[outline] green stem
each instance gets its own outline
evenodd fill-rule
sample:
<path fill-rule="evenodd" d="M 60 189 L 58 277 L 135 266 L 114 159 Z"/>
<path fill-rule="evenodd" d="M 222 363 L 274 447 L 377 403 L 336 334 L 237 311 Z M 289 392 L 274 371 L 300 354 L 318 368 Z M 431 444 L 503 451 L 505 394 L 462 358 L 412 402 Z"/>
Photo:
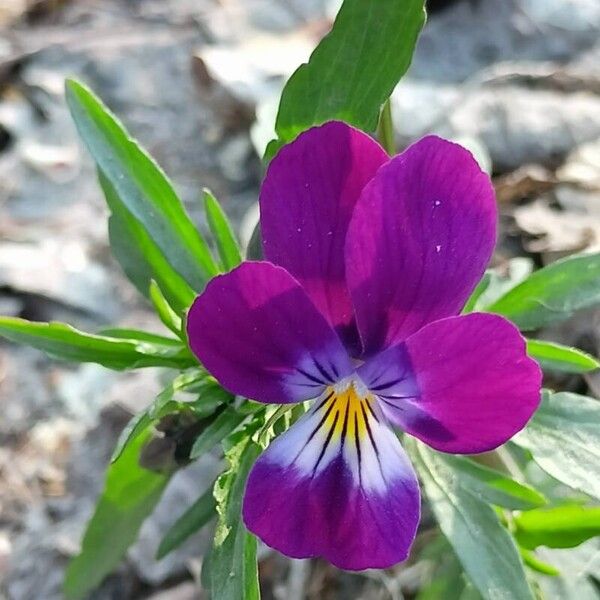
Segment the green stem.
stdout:
<path fill-rule="evenodd" d="M 382 145 L 387 152 L 391 156 L 395 155 L 396 151 L 395 148 L 393 124 L 390 99 L 388 98 L 383 105 L 378 126 L 378 137 Z"/>

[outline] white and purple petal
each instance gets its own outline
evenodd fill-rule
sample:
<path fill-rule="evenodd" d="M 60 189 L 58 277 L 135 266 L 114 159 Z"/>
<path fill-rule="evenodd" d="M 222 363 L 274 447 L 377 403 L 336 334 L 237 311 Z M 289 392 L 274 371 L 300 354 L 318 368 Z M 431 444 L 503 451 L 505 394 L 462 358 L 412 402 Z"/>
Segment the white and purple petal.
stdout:
<path fill-rule="evenodd" d="M 302 285 L 317 307 L 338 331 L 348 345 L 358 349 L 358 338 L 345 276 L 344 245 L 349 222 L 354 208 L 362 189 L 388 157 L 384 150 L 369 136 L 341 122 L 330 122 L 300 134 L 293 142 L 282 148 L 270 164 L 260 192 L 261 229 L 266 259 L 287 269 Z"/>
<path fill-rule="evenodd" d="M 284 403 L 301 401 L 317 397 L 327 385 L 352 373 L 350 360 L 338 336 L 311 301 L 300 285 L 285 269 L 266 262 L 246 262 L 229 273 L 215 277 L 195 301 L 188 314 L 187 327 L 189 346 L 204 366 L 229 391 L 261 402 Z"/>
<path fill-rule="evenodd" d="M 365 188 L 355 208 L 348 232 L 346 244 L 346 276 L 366 357 L 403 340 L 430 322 L 458 314 L 483 273 L 494 248 L 496 236 L 496 206 L 490 178 L 479 167 L 470 153 L 460 146 L 434 136 L 427 136 L 384 165 Z"/>
<path fill-rule="evenodd" d="M 308 413 L 270 445 L 254 466 L 247 483 L 243 511 L 246 526 L 268 545 L 291 557 L 300 558 L 322 556 L 339 568 L 350 570 L 389 567 L 406 559 L 415 536 L 420 514 L 420 497 L 418 484 L 413 468 L 393 431 L 389 428 L 372 397 L 362 398 L 350 391 L 339 393 L 330 388 Z"/>
<path fill-rule="evenodd" d="M 541 372 L 536 362 L 527 356 L 525 341 L 515 326 L 502 317 L 490 314 L 473 313 L 468 315 L 443 319 L 429 324 L 402 343 L 392 347 L 365 363 L 358 371 L 366 386 L 379 395 L 382 409 L 388 418 L 400 428 L 440 451 L 465 454 L 484 452 L 495 448 L 507 441 L 525 426 L 539 405 L 540 399 Z"/>

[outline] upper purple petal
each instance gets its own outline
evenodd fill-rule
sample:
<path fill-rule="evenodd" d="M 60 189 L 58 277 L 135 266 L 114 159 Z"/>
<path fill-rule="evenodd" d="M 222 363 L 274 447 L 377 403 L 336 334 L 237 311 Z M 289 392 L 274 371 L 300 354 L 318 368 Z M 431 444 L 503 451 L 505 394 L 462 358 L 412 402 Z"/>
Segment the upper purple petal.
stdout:
<path fill-rule="evenodd" d="M 418 483 L 410 462 L 396 437 L 377 408 L 368 408 L 342 396 L 336 398 L 322 399 L 302 418 L 274 441 L 257 461 L 248 478 L 243 507 L 244 522 L 248 528 L 268 545 L 291 557 L 298 558 L 322 556 L 339 568 L 353 570 L 389 567 L 407 558 L 419 522 L 420 498 Z"/>
<path fill-rule="evenodd" d="M 273 403 L 289 403 L 317 397 L 325 386 L 352 373 L 352 368 L 348 355 L 337 335 L 313 304 L 299 284 L 285 269 L 266 262 L 245 262 L 229 273 L 215 277 L 193 304 L 188 314 L 187 329 L 190 348 L 209 372 L 229 391 L 259 401 Z"/>
<path fill-rule="evenodd" d="M 470 454 L 492 450 L 507 441 L 525 426 L 540 403 L 541 371 L 536 362 L 527 356 L 525 341 L 515 326 L 502 317 L 490 314 L 473 313 L 468 315 L 443 319 L 428 325 L 402 343 L 390 348 L 367 362 L 358 371 L 365 384 L 379 395 L 382 408 L 389 419 L 404 430 L 441 452 Z"/>
<path fill-rule="evenodd" d="M 302 285 L 317 307 L 350 346 L 358 347 L 354 316 L 345 279 L 344 246 L 348 225 L 356 202 L 363 188 L 388 157 L 384 150 L 369 136 L 341 122 L 330 122 L 304 132 L 282 149 L 270 163 L 260 194 L 261 229 L 266 259 L 287 269 Z"/>
<path fill-rule="evenodd" d="M 496 208 L 493 189 L 489 178 L 479 167 L 470 153 L 461 146 L 430 135 L 416 143 L 382 167 L 364 190 L 357 204 L 349 227 L 346 245 L 346 274 L 365 354 L 369 355 L 405 339 L 431 321 L 458 314 L 482 275 L 494 248 L 496 236 Z"/>

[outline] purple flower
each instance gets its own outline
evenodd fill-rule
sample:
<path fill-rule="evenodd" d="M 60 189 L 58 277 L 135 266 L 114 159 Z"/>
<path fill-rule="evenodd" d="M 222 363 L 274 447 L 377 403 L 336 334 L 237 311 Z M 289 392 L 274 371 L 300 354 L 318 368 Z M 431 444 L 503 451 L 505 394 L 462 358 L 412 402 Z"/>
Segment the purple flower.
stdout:
<path fill-rule="evenodd" d="M 341 569 L 386 568 L 407 558 L 419 522 L 420 496 L 416 475 L 392 427 L 397 427 L 438 450 L 453 453 L 479 453 L 499 446 L 523 428 L 539 404 L 541 377 L 538 365 L 527 357 L 523 338 L 512 324 L 500 316 L 476 313 L 458 316 L 491 257 L 496 237 L 496 206 L 490 180 L 464 148 L 434 136 L 426 137 L 392 159 L 368 136 L 344 124 L 334 121 L 306 132 L 282 149 L 270 165 L 260 195 L 262 237 L 267 262 L 248 262 L 212 280 L 190 309 L 187 326 L 190 346 L 203 365 L 231 392 L 265 403 L 313 402 L 307 413 L 268 446 L 249 474 L 242 513 L 248 529 L 270 546 L 293 558 L 322 556 Z"/>

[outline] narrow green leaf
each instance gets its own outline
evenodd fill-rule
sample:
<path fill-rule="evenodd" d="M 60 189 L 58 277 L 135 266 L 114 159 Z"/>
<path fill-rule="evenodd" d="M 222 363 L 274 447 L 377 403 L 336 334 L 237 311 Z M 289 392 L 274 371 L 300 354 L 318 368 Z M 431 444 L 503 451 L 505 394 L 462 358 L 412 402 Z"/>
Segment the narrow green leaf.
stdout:
<path fill-rule="evenodd" d="M 217 245 L 221 263 L 225 271 L 229 271 L 241 263 L 242 257 L 240 249 L 231 225 L 219 202 L 209 190 L 205 189 L 203 193 L 205 211 L 208 223 Z"/>
<path fill-rule="evenodd" d="M 186 281 L 171 265 L 161 250 L 139 221 L 130 213 L 119 197 L 115 188 L 105 175 L 99 170 L 98 175 L 100 184 L 111 212 L 109 219 L 109 237 L 112 251 L 127 276 L 143 296 L 148 297 L 152 280 L 157 280 L 169 301 L 177 310 L 182 311 L 190 306 L 195 296 L 194 291 Z"/>
<path fill-rule="evenodd" d="M 130 137 L 123 126 L 116 118 L 86 86 L 69 79 L 66 83 L 66 96 L 68 105 L 79 134 L 102 172 L 110 182 L 118 197 L 132 215 L 140 222 L 162 252 L 167 260 L 194 290 L 199 290 L 208 279 L 216 274 L 217 269 L 207 246 L 188 216 L 166 175 L 147 153 Z"/>
<path fill-rule="evenodd" d="M 210 593 L 212 598 L 223 600 L 260 600 L 256 560 L 256 539 L 246 529 L 240 517 L 243 493 L 248 473 L 261 451 L 260 446 L 252 441 L 251 437 L 257 427 L 253 424 L 229 437 L 230 446 L 226 451 L 225 455 L 230 468 L 218 478 L 214 489 L 214 493 L 219 519 L 213 548 L 203 563 L 201 579 L 203 585 Z"/>
<path fill-rule="evenodd" d="M 159 419 L 171 413 L 182 409 L 182 406 L 188 407 L 197 414 L 201 412 L 196 409 L 197 401 L 182 404 L 173 400 L 178 392 L 186 391 L 195 386 L 201 381 L 210 380 L 210 385 L 215 385 L 212 379 L 205 372 L 198 369 L 192 369 L 176 376 L 156 397 L 147 409 L 133 416 L 121 433 L 112 454 L 111 462 L 116 461 L 120 456 L 126 447 L 150 426 L 155 424 Z M 212 406 L 213 410 L 218 406 Z M 221 389 L 217 384 L 218 389 Z"/>
<path fill-rule="evenodd" d="M 111 327 L 102 329 L 98 333 L 98 335 L 106 336 L 115 338 L 132 340 L 151 343 L 179 348 L 185 348 L 182 344 L 181 340 L 137 329 L 125 328 L 116 328 Z"/>
<path fill-rule="evenodd" d="M 540 546 L 546 546 L 552 548 L 572 548 L 589 539 L 600 536 L 600 507 L 588 507 L 577 505 L 563 505 L 550 508 L 537 509 L 514 515 L 513 522 L 516 528 L 514 534 L 519 544 L 527 549 L 534 549 Z"/>
<path fill-rule="evenodd" d="M 424 0 L 379 0 L 375 2 L 360 0 L 346 0 L 342 5 L 331 31 L 319 44 L 306 64 L 301 65 L 289 79 L 283 91 L 276 122 L 277 141 L 273 140 L 267 149 L 267 156 L 272 157 L 280 146 L 294 139 L 298 134 L 314 125 L 331 120 L 342 120 L 365 131 L 374 132 L 377 126 L 380 109 L 410 64 L 418 35 L 425 21 Z"/>
<path fill-rule="evenodd" d="M 511 600 L 532 600 L 533 596 L 528 584 L 520 555 L 510 535 L 500 522 L 493 508 L 462 487 L 453 470 L 435 452 L 413 439 L 406 439 L 405 444 L 423 481 L 423 486 L 441 530 L 448 539 L 471 581 L 486 600 L 505 600 L 509 589 Z"/>
<path fill-rule="evenodd" d="M 180 346 L 164 345 L 153 342 L 119 338 L 85 333 L 65 324 L 59 323 L 45 323 L 31 322 L 20 318 L 0 317 L 0 335 L 14 342 L 28 345 L 43 351 L 52 357 L 57 359 L 78 362 L 93 362 L 115 370 L 146 367 L 161 367 L 184 368 L 194 363 L 187 349 Z"/>
<path fill-rule="evenodd" d="M 492 275 L 491 272 L 487 271 L 477 285 L 469 298 L 462 311 L 463 315 L 474 311 L 480 299 L 485 292 L 489 286 L 492 279 Z"/>
<path fill-rule="evenodd" d="M 84 535 L 80 554 L 73 559 L 67 569 L 64 584 L 64 591 L 67 598 L 73 600 L 85 598 L 120 562 L 129 546 L 136 540 L 141 525 L 157 504 L 169 479 L 169 474 L 148 471 L 138 466 L 138 459 L 141 449 L 150 437 L 148 430 L 144 435 L 139 436 L 125 451 L 117 462 L 109 467 L 104 490 Z"/>
<path fill-rule="evenodd" d="M 179 337 L 183 336 L 182 329 L 182 320 L 171 307 L 155 280 L 151 280 L 149 290 L 150 299 L 159 318 L 164 325 Z"/>
<path fill-rule="evenodd" d="M 487 270 L 468 300 L 462 312 L 467 313 L 477 311 L 486 311 L 488 306 L 504 295 L 510 290 L 530 276 L 533 270 L 533 262 L 530 258 L 517 257 L 508 261 L 508 264 L 502 268 L 502 273 L 498 273 L 498 269 L 491 269 Z"/>
<path fill-rule="evenodd" d="M 452 468 L 459 480 L 460 485 L 482 500 L 495 505 L 515 510 L 522 510 L 540 507 L 547 503 L 545 497 L 533 488 L 527 485 L 518 482 L 495 470 L 484 466 L 464 457 L 449 455 L 441 455 L 437 457 Z"/>
<path fill-rule="evenodd" d="M 561 345 L 556 343 L 539 340 L 535 340 L 527 339 L 527 351 L 530 356 L 537 360 L 544 369 L 574 373 L 581 373 L 590 371 L 600 367 L 600 363 L 592 356 L 578 349 Z"/>
<path fill-rule="evenodd" d="M 140 435 L 146 431 L 152 424 L 154 420 L 150 416 L 148 411 L 144 410 L 131 418 L 120 434 L 111 456 L 111 463 L 116 462 L 120 457 L 127 446 Z"/>
<path fill-rule="evenodd" d="M 594 399 L 566 392 L 556 393 L 545 392 L 542 404 L 526 428 L 515 437 L 512 441 L 530 451 L 536 463 L 551 476 L 570 487 L 600 499 L 600 402 Z"/>
<path fill-rule="evenodd" d="M 237 428 L 242 423 L 246 416 L 242 413 L 232 408 L 227 408 L 220 414 L 216 418 L 211 424 L 207 426 L 194 443 L 190 455 L 190 459 L 195 459 L 211 449 Z"/>
<path fill-rule="evenodd" d="M 575 311 L 591 307 L 600 303 L 600 253 L 569 257 L 554 263 L 535 272 L 524 281 L 510 290 L 503 296 L 486 308 L 486 310 L 506 316 L 524 330 L 532 330 L 570 317 Z"/>
<path fill-rule="evenodd" d="M 560 575 L 560 571 L 552 565 L 539 559 L 533 552 L 519 546 L 519 551 L 524 562 L 527 566 L 533 570 L 546 575 L 555 576 Z"/>
<path fill-rule="evenodd" d="M 156 555 L 157 559 L 161 559 L 169 553 L 178 547 L 184 542 L 193 534 L 200 530 L 205 525 L 216 515 L 216 502 L 213 495 L 213 484 L 181 515 L 169 529 L 161 541 Z"/>

